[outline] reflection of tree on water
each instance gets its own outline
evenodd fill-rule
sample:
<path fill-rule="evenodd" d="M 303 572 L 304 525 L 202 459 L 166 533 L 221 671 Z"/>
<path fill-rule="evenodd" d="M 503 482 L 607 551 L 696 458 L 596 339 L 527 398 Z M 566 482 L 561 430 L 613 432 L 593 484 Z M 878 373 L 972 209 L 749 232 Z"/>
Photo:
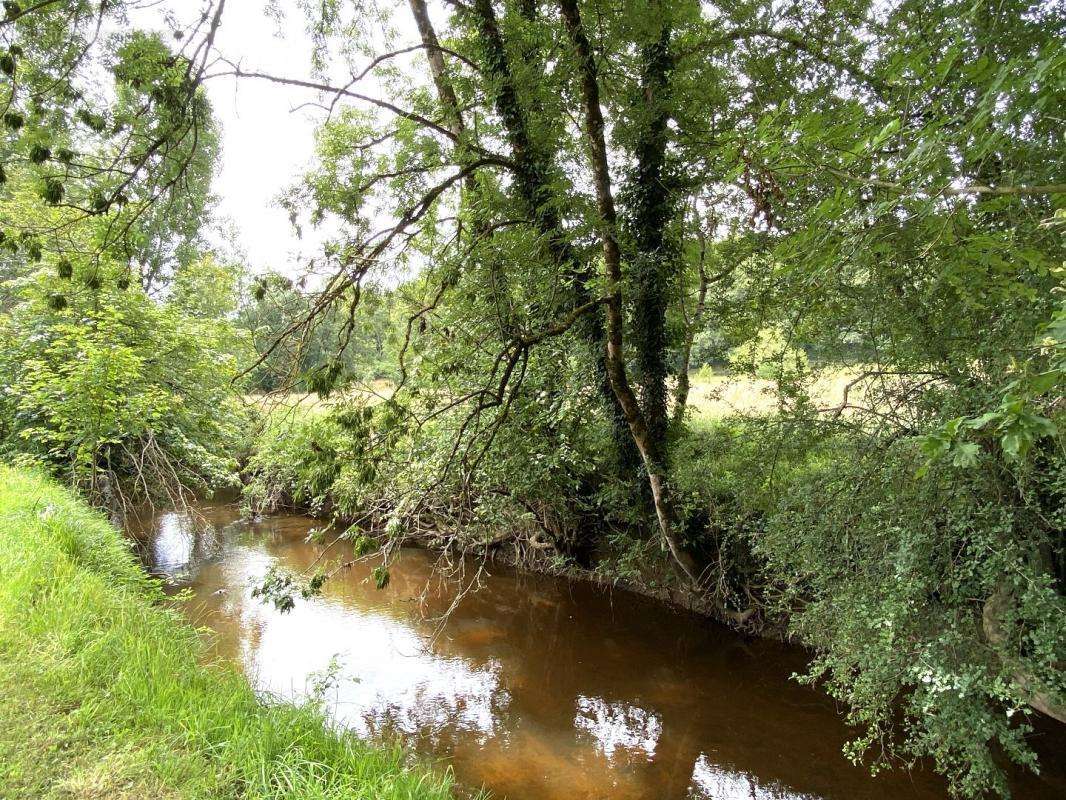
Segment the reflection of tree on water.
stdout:
<path fill-rule="evenodd" d="M 500 733 L 490 746 L 468 754 L 482 772 L 500 762 L 494 784 L 508 786 L 520 796 L 535 796 L 538 782 L 547 796 L 581 796 L 581 785 L 594 797 L 611 785 L 611 797 L 700 797 L 698 763 L 708 763 L 704 748 L 708 735 L 692 702 L 700 696 L 699 688 L 691 685 L 692 677 L 672 664 L 685 664 L 690 650 L 708 643 L 697 632 L 697 642 L 674 631 L 664 636 L 660 621 L 644 619 L 631 630 L 633 609 L 621 609 L 617 618 L 605 609 L 605 598 L 583 586 L 570 586 L 529 576 L 516 579 L 504 574 L 470 596 L 454 611 L 434 650 L 447 657 L 498 658 L 502 668 L 502 680 L 511 697 L 512 720 L 502 721 Z M 730 641 L 712 642 L 720 653 L 730 650 Z M 743 642 L 731 649 L 746 659 Z M 760 781 L 750 776 L 743 781 L 759 789 Z M 789 797 L 787 790 L 772 789 L 778 797 Z"/>
<path fill-rule="evenodd" d="M 142 558 L 150 574 L 166 578 L 171 582 L 183 581 L 203 563 L 215 557 L 220 553 L 225 538 L 207 519 L 200 519 L 185 513 L 171 512 L 162 515 L 158 520 L 154 536 L 141 548 Z"/>
<path fill-rule="evenodd" d="M 663 610 L 619 592 L 613 599 L 586 585 L 571 585 L 535 576 L 511 576 L 503 569 L 478 592 L 465 598 L 434 645 L 438 655 L 500 661 L 502 683 L 510 695 L 510 719 L 501 721 L 500 732 L 490 746 L 468 755 L 480 771 L 498 759 L 502 780 L 520 796 L 538 796 L 535 786 L 540 782 L 547 796 L 582 796 L 561 791 L 559 776 L 572 780 L 573 764 L 586 776 L 596 776 L 600 790 L 615 783 L 609 796 L 680 798 L 752 796 L 771 798 L 861 797 L 867 778 L 856 770 L 842 784 L 856 789 L 839 793 L 825 775 L 850 770 L 839 751 L 844 738 L 827 704 L 802 687 L 787 683 L 787 676 L 799 664 L 775 646 L 748 642 L 690 617 L 664 618 Z M 940 796 L 902 777 L 896 776 L 910 797 Z"/>
<path fill-rule="evenodd" d="M 301 517 L 278 517 L 256 526 L 230 526 L 232 511 L 213 519 L 212 533 L 188 539 L 187 552 L 167 543 L 175 530 L 164 515 L 156 529 L 159 548 L 195 570 L 193 616 L 218 631 L 219 653 L 239 659 L 259 688 L 283 697 L 306 696 L 311 678 L 338 655 L 343 668 L 329 696 L 335 720 L 366 735 L 400 734 L 429 754 L 450 759 L 463 782 L 489 785 L 498 796 L 529 798 L 615 798 L 804 800 L 831 798 L 944 797 L 940 785 L 928 776 L 893 773 L 875 781 L 845 762 L 839 750 L 846 736 L 830 704 L 812 690 L 788 681 L 789 674 L 802 667 L 802 654 L 768 642 L 747 641 L 694 617 L 675 614 L 640 598 L 491 566 L 480 590 L 463 596 L 439 632 L 436 619 L 450 608 L 461 584 L 439 580 L 433 571 L 434 553 L 403 550 L 392 565 L 390 587 L 379 592 L 370 576 L 374 561 L 358 563 L 326 584 L 322 595 L 283 615 L 249 596 L 249 585 L 275 563 L 299 573 L 319 568 L 321 548 L 304 541 L 312 522 Z"/>

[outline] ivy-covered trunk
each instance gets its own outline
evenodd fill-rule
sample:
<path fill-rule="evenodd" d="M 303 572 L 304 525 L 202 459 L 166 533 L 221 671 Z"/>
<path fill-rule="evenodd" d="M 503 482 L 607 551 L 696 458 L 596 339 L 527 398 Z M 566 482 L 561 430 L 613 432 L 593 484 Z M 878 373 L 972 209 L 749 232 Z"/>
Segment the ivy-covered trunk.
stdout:
<path fill-rule="evenodd" d="M 550 258 L 558 265 L 572 287 L 572 308 L 577 309 L 586 306 L 594 299 L 593 291 L 594 273 L 574 249 L 564 228 L 556 200 L 550 185 L 555 161 L 530 135 L 526 109 L 522 105 L 502 33 L 491 0 L 476 0 L 472 7 L 476 26 L 493 92 L 492 100 L 502 122 L 514 162 L 515 184 L 526 213 L 544 239 Z M 640 456 L 628 432 L 625 413 L 612 389 L 607 367 L 603 357 L 606 346 L 606 332 L 603 312 L 597 308 L 582 315 L 576 327 L 586 346 L 594 374 L 594 381 L 610 421 L 614 445 L 623 474 L 632 475 L 640 462 Z M 527 6 L 523 10 L 528 22 L 533 9 Z"/>
<path fill-rule="evenodd" d="M 618 238 L 618 220 L 611 186 L 596 66 L 575 0 L 559 0 L 559 6 L 578 63 L 585 131 L 599 218 L 599 233 L 603 251 L 604 275 L 608 293 L 606 363 L 612 389 L 624 413 L 632 439 L 642 457 L 663 542 L 677 565 L 696 586 L 700 583 L 699 568 L 692 556 L 683 547 L 678 537 L 674 509 L 663 463 L 656 455 L 663 440 L 656 441 L 629 380 L 624 349 L 624 329 L 621 254 Z"/>
<path fill-rule="evenodd" d="M 635 164 L 623 193 L 628 211 L 627 226 L 632 246 L 630 277 L 633 288 L 631 323 L 636 375 L 643 412 L 647 422 L 652 459 L 666 469 L 668 462 L 667 435 L 668 427 L 666 350 L 668 343 L 666 316 L 671 282 L 679 272 L 679 252 L 671 240 L 670 230 L 679 208 L 674 193 L 668 185 L 667 166 L 668 121 L 670 116 L 669 84 L 672 61 L 670 50 L 671 30 L 669 21 L 664 19 L 658 36 L 642 47 L 640 97 L 634 105 L 636 112 Z"/>

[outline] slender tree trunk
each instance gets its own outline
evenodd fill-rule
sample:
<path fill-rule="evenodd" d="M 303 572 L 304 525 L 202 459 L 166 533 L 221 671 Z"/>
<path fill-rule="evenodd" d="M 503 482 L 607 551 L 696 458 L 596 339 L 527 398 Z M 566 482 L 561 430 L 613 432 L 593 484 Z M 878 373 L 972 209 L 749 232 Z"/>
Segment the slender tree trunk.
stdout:
<path fill-rule="evenodd" d="M 443 55 L 425 0 L 409 0 L 410 7 L 425 48 L 438 98 L 447 119 L 449 128 L 458 138 L 465 132 L 466 126 L 456 93 L 445 63 Z M 517 328 L 513 321 L 513 307 L 507 272 L 496 256 L 490 256 L 490 261 L 486 266 L 489 274 L 488 287 L 494 306 L 497 310 L 500 333 L 503 337 L 512 336 Z M 476 198 L 478 191 L 477 176 L 471 172 L 463 181 L 463 205 L 473 218 L 472 229 L 475 240 L 485 235 L 490 228 L 483 214 L 479 213 Z M 478 156 L 460 137 L 456 148 L 456 161 L 461 165 L 469 163 Z"/>
<path fill-rule="evenodd" d="M 430 66 L 433 79 L 441 105 L 448 116 L 448 129 L 458 137 L 463 131 L 465 127 L 458 101 L 448 74 L 442 51 L 430 18 L 425 0 L 409 0 L 409 4 L 423 43 Z"/>
<path fill-rule="evenodd" d="M 676 535 L 672 506 L 663 465 L 655 457 L 655 448 L 647 422 L 628 378 L 623 345 L 623 309 L 621 255 L 617 234 L 617 217 L 610 181 L 596 67 L 575 0 L 559 0 L 559 7 L 577 58 L 581 91 L 584 108 L 585 128 L 599 215 L 605 274 L 608 291 L 606 361 L 612 388 L 622 408 L 634 442 L 643 459 L 662 536 L 675 561 L 694 584 L 699 585 L 699 570 L 693 558 L 683 548 Z"/>
<path fill-rule="evenodd" d="M 691 368 L 691 353 L 696 335 L 700 329 L 706 306 L 706 298 L 710 281 L 706 269 L 706 236 L 701 226 L 697 226 L 697 235 L 700 246 L 699 265 L 699 283 L 696 305 L 691 316 L 685 318 L 686 327 L 683 340 L 675 394 L 672 423 L 676 426 L 682 422 L 686 408 L 690 387 L 689 373 Z"/>

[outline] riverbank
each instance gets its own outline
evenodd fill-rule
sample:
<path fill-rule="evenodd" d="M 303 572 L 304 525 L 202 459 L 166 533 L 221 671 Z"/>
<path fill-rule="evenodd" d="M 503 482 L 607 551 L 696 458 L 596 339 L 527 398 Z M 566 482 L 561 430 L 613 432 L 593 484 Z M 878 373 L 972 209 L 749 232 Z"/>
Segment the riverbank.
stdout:
<path fill-rule="evenodd" d="M 385 800 L 434 800 L 451 797 L 451 779 L 411 763 L 399 747 L 374 747 L 349 734 L 330 730 L 319 708 L 260 701 L 235 666 L 201 662 L 202 646 L 196 631 L 162 603 L 159 585 L 144 576 L 120 534 L 98 513 L 41 475 L 0 466 L 0 741 L 0 785 L 7 800 L 38 798 L 288 798 L 302 800 L 358 797 Z"/>
<path fill-rule="evenodd" d="M 421 432 L 427 439 L 409 454 L 402 443 L 394 454 L 385 443 L 379 452 L 368 451 L 367 442 L 386 442 L 377 413 L 381 406 L 293 404 L 290 397 L 279 405 L 260 405 L 261 423 L 252 434 L 243 460 L 243 503 L 250 518 L 282 511 L 306 514 L 323 521 L 323 529 L 348 539 L 359 550 L 413 546 L 438 552 L 461 553 L 526 571 L 627 590 L 704 616 L 747 633 L 779 639 L 787 637 L 784 615 L 762 602 L 760 560 L 753 553 L 751 532 L 770 508 L 769 480 L 755 434 L 761 419 L 711 418 L 694 420 L 676 445 L 678 456 L 673 486 L 687 545 L 706 566 L 703 585 L 697 590 L 664 552 L 648 505 L 640 499 L 640 486 L 588 468 L 588 464 L 526 465 L 541 476 L 532 481 L 520 471 L 501 475 L 498 483 L 472 491 L 457 484 L 455 475 L 439 481 L 435 465 L 453 447 L 452 433 L 429 426 Z M 818 448 L 794 441 L 777 451 L 777 475 L 805 470 L 819 457 Z M 705 391 L 705 383 L 694 382 L 694 392 Z M 331 552 L 343 562 L 344 548 Z"/>
<path fill-rule="evenodd" d="M 248 452 L 243 500 L 249 519 L 267 517 L 276 509 L 297 507 L 328 521 L 312 533 L 317 542 L 341 541 L 322 559 L 270 582 L 279 603 L 301 589 L 314 592 L 354 554 L 389 553 L 410 542 L 448 554 L 505 559 L 526 571 L 591 577 L 700 610 L 750 635 L 784 634 L 812 654 L 801 679 L 822 686 L 839 704 L 856 733 L 846 752 L 875 769 L 928 759 L 959 795 L 975 797 L 992 790 L 1007 793 L 1000 753 L 1034 769 L 1039 762 L 1030 731 L 1045 697 L 1062 697 L 1062 615 L 1061 562 L 1048 555 L 1057 484 L 1064 466 L 1057 443 L 1040 443 L 1039 464 L 1014 486 L 997 467 L 1001 443 L 992 438 L 979 445 L 972 469 L 930 453 L 931 434 L 867 430 L 861 425 L 794 425 L 778 415 L 731 417 L 681 426 L 671 446 L 671 527 L 704 576 L 696 593 L 664 547 L 639 481 L 616 465 L 604 419 L 589 431 L 543 419 L 536 430 L 511 429 L 485 449 L 496 428 L 483 428 L 486 439 L 464 439 L 467 418 L 431 416 L 420 421 L 411 407 L 354 403 L 318 413 L 268 413 Z M 989 600 L 1003 592 L 1004 584 L 1027 588 L 989 622 Z M 899 724 L 909 732 L 891 749 L 877 747 Z M 382 586 L 390 581 L 390 564 L 378 564 L 374 580 Z M 997 618 L 1014 632 L 1000 635 Z M 1044 650 L 1022 643 L 1040 640 Z"/>

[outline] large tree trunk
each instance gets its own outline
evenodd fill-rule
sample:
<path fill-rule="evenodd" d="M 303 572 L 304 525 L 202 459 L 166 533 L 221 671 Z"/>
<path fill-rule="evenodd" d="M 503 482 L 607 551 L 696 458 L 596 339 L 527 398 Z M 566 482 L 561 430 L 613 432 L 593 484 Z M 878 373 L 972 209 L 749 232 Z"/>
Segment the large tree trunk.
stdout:
<path fill-rule="evenodd" d="M 596 67 L 575 0 L 559 0 L 559 7 L 576 55 L 584 110 L 585 128 L 600 221 L 600 229 L 607 289 L 607 328 L 606 361 L 612 388 L 622 408 L 633 440 L 643 459 L 663 540 L 675 561 L 694 584 L 699 585 L 699 570 L 693 558 L 685 551 L 676 535 L 672 506 L 663 465 L 655 456 L 657 448 L 627 375 L 623 342 L 624 315 L 623 311 L 621 256 L 617 234 L 617 216 L 610 181 Z"/>
<path fill-rule="evenodd" d="M 679 252 L 670 239 L 669 230 L 679 207 L 667 183 L 666 168 L 669 119 L 670 115 L 669 82 L 673 61 L 670 51 L 671 27 L 658 8 L 661 27 L 659 35 L 644 45 L 641 51 L 641 103 L 634 105 L 638 110 L 635 167 L 623 192 L 628 212 L 627 226 L 635 251 L 629 277 L 634 289 L 632 322 L 636 375 L 642 407 L 647 423 L 654 460 L 668 464 L 667 440 L 668 420 L 666 351 L 667 347 L 666 314 L 670 284 L 678 272 Z"/>

